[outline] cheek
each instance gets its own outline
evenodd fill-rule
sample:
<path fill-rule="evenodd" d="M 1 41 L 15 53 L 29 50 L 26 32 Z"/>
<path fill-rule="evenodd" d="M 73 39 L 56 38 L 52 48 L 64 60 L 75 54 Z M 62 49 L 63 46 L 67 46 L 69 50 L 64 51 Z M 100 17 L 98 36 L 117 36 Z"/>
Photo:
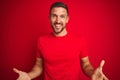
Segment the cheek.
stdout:
<path fill-rule="evenodd" d="M 50 20 L 50 23 L 53 24 L 55 22 L 52 20 Z"/>
<path fill-rule="evenodd" d="M 55 19 L 51 19 L 51 23 L 54 23 L 55 21 Z"/>
<path fill-rule="evenodd" d="M 66 20 L 63 21 L 64 25 L 65 24 L 69 22 Z"/>

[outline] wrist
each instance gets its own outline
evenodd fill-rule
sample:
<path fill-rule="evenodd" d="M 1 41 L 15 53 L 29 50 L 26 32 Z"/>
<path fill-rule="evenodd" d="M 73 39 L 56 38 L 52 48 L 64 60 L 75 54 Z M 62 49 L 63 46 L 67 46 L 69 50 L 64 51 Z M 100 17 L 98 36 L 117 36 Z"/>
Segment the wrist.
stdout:
<path fill-rule="evenodd" d="M 29 78 L 30 78 L 30 80 L 32 79 L 32 77 L 30 73 L 27 73 Z"/>

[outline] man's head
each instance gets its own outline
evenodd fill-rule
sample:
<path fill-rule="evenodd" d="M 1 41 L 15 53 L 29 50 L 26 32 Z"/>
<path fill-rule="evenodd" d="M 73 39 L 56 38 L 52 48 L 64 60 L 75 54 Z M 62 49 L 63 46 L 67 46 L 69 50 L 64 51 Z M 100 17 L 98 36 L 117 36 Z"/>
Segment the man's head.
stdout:
<path fill-rule="evenodd" d="M 49 16 L 51 25 L 55 34 L 58 34 L 66 32 L 66 28 L 65 28 L 67 23 L 69 19 L 68 14 L 68 10 L 67 5 L 61 2 L 55 2 L 57 3 L 53 3 L 50 8 L 50 11 Z"/>
<path fill-rule="evenodd" d="M 66 9 L 68 15 L 68 12 L 69 14 L 68 8 L 66 4 L 62 2 L 56 2 L 51 5 L 49 13 L 51 14 L 51 10 L 56 7 L 61 7 L 65 9 Z"/>

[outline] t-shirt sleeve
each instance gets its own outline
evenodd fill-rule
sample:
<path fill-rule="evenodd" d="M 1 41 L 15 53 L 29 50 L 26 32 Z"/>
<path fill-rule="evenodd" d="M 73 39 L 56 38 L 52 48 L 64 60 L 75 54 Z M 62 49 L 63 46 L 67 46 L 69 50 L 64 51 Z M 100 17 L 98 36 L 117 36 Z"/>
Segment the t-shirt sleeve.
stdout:
<path fill-rule="evenodd" d="M 42 55 L 40 49 L 40 37 L 37 42 L 37 46 L 36 53 L 36 58 L 42 58 Z"/>
<path fill-rule="evenodd" d="M 81 40 L 80 38 L 80 58 L 83 58 L 88 56 L 88 50 L 86 40 L 82 38 Z"/>

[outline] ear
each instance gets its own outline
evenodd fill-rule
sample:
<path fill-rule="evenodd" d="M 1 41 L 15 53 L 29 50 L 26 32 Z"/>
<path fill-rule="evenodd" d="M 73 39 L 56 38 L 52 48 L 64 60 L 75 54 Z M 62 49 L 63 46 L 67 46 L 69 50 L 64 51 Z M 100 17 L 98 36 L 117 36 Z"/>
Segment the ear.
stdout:
<path fill-rule="evenodd" d="M 67 20 L 66 23 L 70 22 L 69 21 L 69 16 L 67 16 Z"/>

